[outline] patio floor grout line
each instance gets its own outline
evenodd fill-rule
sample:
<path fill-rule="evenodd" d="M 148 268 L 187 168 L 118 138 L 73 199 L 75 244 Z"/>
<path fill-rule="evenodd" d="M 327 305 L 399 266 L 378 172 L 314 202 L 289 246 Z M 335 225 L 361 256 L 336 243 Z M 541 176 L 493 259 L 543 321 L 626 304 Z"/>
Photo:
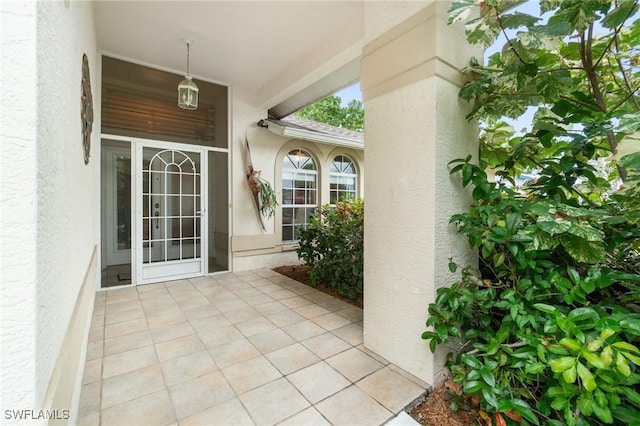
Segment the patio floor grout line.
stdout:
<path fill-rule="evenodd" d="M 158 290 L 161 289 L 166 293 L 161 295 L 160 306 L 164 297 L 169 296 L 171 309 L 175 308 L 185 320 L 176 322 L 170 316 L 166 324 L 160 321 L 152 327 L 148 317 L 156 315 L 161 316 L 161 309 L 154 306 L 155 297 L 150 293 L 147 298 L 139 288 L 124 287 L 109 288 L 102 292 L 96 293 L 96 301 L 92 315 L 91 329 L 101 329 L 102 334 L 101 338 L 87 344 L 98 343 L 101 349 L 99 358 L 100 362 L 99 387 L 99 402 L 96 415 L 99 426 L 104 423 L 102 404 L 103 400 L 105 358 L 115 355 L 139 349 L 145 346 L 124 350 L 110 355 L 106 355 L 106 340 L 132 335 L 136 331 L 128 332 L 107 338 L 107 327 L 118 324 L 144 319 L 145 330 L 149 335 L 154 357 L 154 363 L 135 370 L 153 367 L 159 369 L 165 394 L 169 399 L 172 414 L 176 424 L 185 419 L 203 412 L 233 399 L 237 400 L 251 420 L 256 424 L 258 423 L 241 397 L 246 394 L 283 379 L 302 397 L 306 404 L 305 408 L 300 409 L 284 418 L 276 421 L 275 424 L 280 424 L 311 409 L 330 424 L 332 423 L 324 413 L 317 409 L 317 405 L 352 387 L 365 395 L 391 415 L 383 424 L 397 415 L 392 408 L 359 386 L 361 382 L 386 368 L 421 389 L 421 384 L 406 373 L 402 374 L 400 369 L 381 357 L 368 354 L 361 338 L 356 340 L 356 328 L 362 328 L 362 320 L 354 310 L 338 313 L 355 307 L 340 304 L 338 299 L 312 288 L 308 292 L 298 293 L 301 289 L 293 282 L 287 282 L 283 275 L 264 269 L 261 274 L 249 271 L 241 276 L 230 273 L 205 278 L 195 283 L 188 279 L 178 281 L 169 287 L 166 283 L 159 283 Z M 240 362 L 247 362 L 258 357 L 262 357 L 278 373 L 277 377 L 255 386 L 240 393 L 232 386 L 223 370 L 239 364 L 234 363 L 222 368 L 216 361 L 209 347 L 202 338 L 202 334 L 194 325 L 194 321 L 220 315 L 240 334 L 235 341 L 244 340 L 259 354 Z M 216 371 L 204 372 L 172 385 L 176 386 L 217 372 L 232 392 L 228 398 L 216 401 L 211 405 L 191 413 L 182 419 L 178 418 L 179 412 L 171 393 L 166 372 L 163 367 L 164 363 L 200 352 L 204 351 Z M 322 364 L 346 380 L 349 385 L 333 391 L 313 404 L 310 399 L 312 392 L 308 396 L 304 394 L 302 388 L 299 389 L 291 379 L 293 375 L 307 368 Z M 352 381 L 327 361 L 354 348 L 362 354 L 381 365 Z M 285 374 L 277 366 L 268 355 L 298 344 L 303 349 L 313 355 L 317 360 Z M 161 361 L 157 345 L 194 335 L 200 349 L 176 355 Z M 259 349 L 250 338 L 278 330 L 292 340 L 290 344 L 271 350 Z M 328 355 L 319 355 L 304 343 L 324 335 L 343 343 L 346 347 L 339 345 L 337 351 Z M 137 309 L 141 310 L 143 318 L 132 318 L 106 325 L 108 312 L 112 321 L 118 314 L 119 304 L 129 302 L 126 293 L 130 288 L 136 296 L 136 306 L 131 308 L 123 307 L 122 313 Z M 260 311 L 257 307 L 269 303 L 278 303 L 284 308 L 280 311 L 274 311 L 273 314 L 288 312 L 301 316 L 295 322 L 279 326 L 268 316 L 270 311 Z M 231 294 L 242 306 L 236 309 L 219 310 L 216 304 L 216 294 L 207 292 L 205 288 L 219 288 L 222 294 Z M 174 336 L 169 333 L 170 339 L 157 342 L 152 330 L 167 327 L 167 330 L 183 323 L 187 324 L 191 332 L 184 336 L 179 336 L 180 331 Z M 271 328 L 249 335 L 244 335 L 252 329 L 242 331 L 236 325 L 240 323 L 258 320 L 266 319 Z M 323 331 L 318 334 L 297 338 L 302 334 L 293 332 L 293 328 L 286 330 L 284 328 L 306 322 Z M 313 320 L 329 315 L 336 315 L 342 319 L 337 324 L 343 320 L 347 323 L 334 329 L 329 321 L 323 326 Z M 206 306 L 212 306 L 218 313 L 201 316 L 186 313 Z M 308 304 L 291 307 L 281 302 L 295 297 L 301 297 L 309 302 Z M 119 402 L 109 409 L 158 393 L 158 389 L 124 402 Z M 274 300 L 253 304 L 246 302 L 253 297 L 264 295 Z M 190 295 L 193 290 L 205 303 L 199 306 L 199 302 L 189 303 Z M 429 388 L 404 407 L 403 411 L 429 392 Z M 247 319 L 242 319 L 245 313 L 240 313 L 236 316 L 230 316 L 232 312 L 247 308 Z M 98 328 L 93 321 L 100 316 L 95 314 L 103 310 Z M 255 289 L 260 292 L 253 294 L 247 290 L 243 295 L 243 290 Z M 290 293 L 281 293 L 275 299 L 271 294 L 285 291 Z M 301 311 L 308 315 L 302 314 L 295 309 L 310 307 Z M 84 412 L 84 416 L 90 416 L 93 412 Z M 324 311 L 320 314 L 315 314 L 314 311 Z M 132 373 L 125 370 L 122 375 Z M 344 337 L 356 343 L 348 342 Z M 279 280 L 273 280 L 275 275 Z M 245 279 L 251 277 L 251 282 Z M 259 330 L 259 326 L 252 330 Z M 345 332 L 338 332 L 344 328 Z M 148 303 L 142 303 L 146 299 Z M 136 313 L 130 314 L 135 317 Z M 97 347 L 92 349 L 98 351 Z"/>

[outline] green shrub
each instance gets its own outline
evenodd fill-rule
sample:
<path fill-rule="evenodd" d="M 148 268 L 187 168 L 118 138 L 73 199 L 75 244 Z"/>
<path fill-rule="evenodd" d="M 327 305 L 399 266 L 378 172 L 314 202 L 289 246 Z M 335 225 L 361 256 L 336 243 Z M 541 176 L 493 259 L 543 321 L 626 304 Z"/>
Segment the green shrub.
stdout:
<path fill-rule="evenodd" d="M 490 183 L 485 173 L 467 160 L 457 160 L 452 173 L 461 172 L 465 186 L 473 185 L 475 202 L 468 213 L 456 214 L 451 220 L 479 253 L 481 271 L 463 268 L 461 279 L 449 288 L 438 288 L 436 301 L 429 306 L 428 330 L 421 336 L 429 341 L 432 351 L 438 345 L 460 343 L 449 365 L 454 381 L 461 384 L 465 393 L 480 396 L 482 410 L 493 414 L 497 424 L 506 418 L 535 424 L 574 425 L 628 423 L 640 418 L 640 275 L 611 267 L 622 247 L 628 259 L 634 253 L 637 262 L 640 245 L 640 230 L 635 222 L 638 209 L 621 211 L 619 205 L 628 196 L 634 197 L 640 186 L 632 186 L 601 206 L 574 206 L 531 193 L 527 196 L 503 184 Z M 630 263 L 625 266 L 633 271 L 639 264 Z M 450 269 L 455 272 L 458 265 L 451 264 Z"/>
<path fill-rule="evenodd" d="M 450 288 L 438 288 L 436 300 L 428 308 L 427 330 L 422 336 L 434 351 L 438 345 L 448 345 L 453 350 L 448 366 L 465 393 L 480 401 L 481 414 L 487 423 L 565 425 L 638 424 L 640 412 L 640 153 L 610 158 L 620 145 L 638 146 L 640 130 L 640 60 L 639 0 L 541 0 L 537 16 L 511 10 L 516 0 L 460 0 L 452 3 L 449 22 L 466 21 L 467 41 L 490 46 L 499 34 L 507 38 L 503 48 L 489 57 L 486 65 L 472 59 L 469 68 L 471 79 L 460 91 L 460 97 L 474 104 L 468 118 L 481 121 L 479 166 L 471 163 L 470 158 L 453 161 L 452 173 L 461 175 L 463 186 L 472 188 L 473 203 L 468 212 L 454 215 L 451 220 L 479 255 L 479 271 L 464 266 L 460 279 Z M 530 106 L 536 109 L 527 129 L 517 132 L 501 120 L 521 118 Z M 522 172 L 536 177 L 520 188 L 517 184 Z M 487 169 L 492 169 L 498 181 L 487 178 Z M 469 11 L 482 5 L 480 17 Z"/>
<path fill-rule="evenodd" d="M 311 267 L 311 279 L 314 284 L 323 283 L 328 286 L 336 289 L 339 294 L 354 300 L 363 292 L 363 244 L 364 222 L 364 200 L 338 202 L 335 207 L 328 205 L 321 207 L 308 224 L 306 229 L 301 230 L 299 244 L 297 251 L 298 257 Z"/>

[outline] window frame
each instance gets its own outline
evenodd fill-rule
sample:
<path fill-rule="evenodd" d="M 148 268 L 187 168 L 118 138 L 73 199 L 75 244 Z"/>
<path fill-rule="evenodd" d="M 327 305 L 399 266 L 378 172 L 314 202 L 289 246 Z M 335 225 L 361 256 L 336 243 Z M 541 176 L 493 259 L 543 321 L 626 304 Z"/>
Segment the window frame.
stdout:
<path fill-rule="evenodd" d="M 330 205 L 335 206 L 335 203 L 332 194 L 337 193 L 335 201 L 337 202 L 344 201 L 344 197 L 340 198 L 340 194 L 353 194 L 352 200 L 358 199 L 358 170 L 356 161 L 349 155 L 342 153 L 338 153 L 330 157 L 329 172 L 329 201 Z M 347 190 L 342 190 L 338 188 L 334 189 L 332 187 L 332 177 L 343 177 L 352 178 L 354 187 L 353 191 Z M 346 158 L 349 162 L 355 173 L 346 173 L 342 171 L 334 171 L 334 164 L 339 156 L 340 157 Z"/>
<path fill-rule="evenodd" d="M 319 165 L 319 161 L 308 148 L 300 147 L 285 150 L 284 155 L 279 156 L 281 168 L 280 172 L 281 190 L 281 205 L 280 212 L 282 216 L 280 226 L 282 245 L 296 244 L 299 240 L 295 238 L 297 228 L 306 226 L 312 214 L 316 212 L 320 204 L 321 184 Z M 297 152 L 299 156 L 302 152 L 309 159 L 302 164 L 298 160 L 296 165 L 289 156 Z M 286 222 L 285 213 L 286 209 L 292 209 L 291 219 L 290 223 Z M 313 176 L 313 186 L 309 186 L 310 179 L 296 179 L 296 176 L 303 176 L 308 177 Z M 296 204 L 296 198 L 302 193 L 303 202 Z M 316 203 L 310 203 L 309 195 L 313 194 Z M 285 228 L 291 228 L 290 234 L 291 239 L 286 235 Z M 313 167 L 312 169 L 305 168 L 310 162 Z M 287 197 L 287 191 L 291 191 L 291 197 Z M 298 182 L 304 182 L 302 187 L 297 185 Z M 284 166 L 288 159 L 290 166 Z M 290 179 L 284 174 L 291 173 Z M 290 203 L 285 202 L 289 199 L 293 201 Z M 292 182 L 289 188 L 287 182 Z M 297 212 L 302 210 L 302 216 Z"/>

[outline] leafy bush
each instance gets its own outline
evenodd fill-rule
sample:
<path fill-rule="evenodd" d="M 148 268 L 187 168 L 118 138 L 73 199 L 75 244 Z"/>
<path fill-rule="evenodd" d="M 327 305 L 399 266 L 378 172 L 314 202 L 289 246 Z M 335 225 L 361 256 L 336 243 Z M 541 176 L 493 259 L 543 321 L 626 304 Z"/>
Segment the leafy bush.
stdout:
<path fill-rule="evenodd" d="M 482 272 L 465 268 L 459 281 L 449 288 L 439 288 L 435 302 L 429 306 L 428 330 L 423 335 L 433 351 L 440 344 L 463 343 L 455 350 L 462 352 L 449 364 L 454 380 L 463 385 L 464 393 L 481 395 L 481 410 L 494 414 L 497 424 L 505 418 L 537 424 L 589 424 L 625 422 L 640 418 L 640 311 L 639 307 L 640 275 L 614 269 L 607 265 L 605 252 L 617 253 L 616 233 L 623 231 L 627 237 L 625 244 L 637 253 L 640 248 L 640 229 L 628 220 L 633 217 L 617 211 L 617 206 L 573 206 L 554 200 L 522 195 L 506 185 L 490 183 L 484 171 L 466 160 L 458 160 L 453 172 L 462 172 L 464 185 L 473 185 L 475 202 L 468 213 L 455 215 L 452 219 L 474 248 L 479 250 Z M 622 192 L 617 197 L 620 201 L 629 194 Z M 450 264 L 452 272 L 458 265 Z"/>
<path fill-rule="evenodd" d="M 346 201 L 338 202 L 335 207 L 328 205 L 321 207 L 308 224 L 306 229 L 301 230 L 299 244 L 297 251 L 298 257 L 311 267 L 311 280 L 316 285 L 321 282 L 336 289 L 339 294 L 354 300 L 363 292 L 363 244 L 364 222 L 364 201 L 360 199 L 355 201 Z"/>
<path fill-rule="evenodd" d="M 491 56 L 485 66 L 472 59 L 469 69 L 473 78 L 460 92 L 461 97 L 475 103 L 468 118 L 482 121 L 479 166 L 467 159 L 453 160 L 451 173 L 460 174 L 463 186 L 472 188 L 473 203 L 468 212 L 455 215 L 450 219 L 479 254 L 480 268 L 462 267 L 460 280 L 449 288 L 439 288 L 435 302 L 428 307 L 427 331 L 422 334 L 434 351 L 438 345 L 448 345 L 454 350 L 448 366 L 465 393 L 480 400 L 481 414 L 488 424 L 540 424 L 561 425 L 636 424 L 640 418 L 640 177 L 640 153 L 628 155 L 617 162 L 607 158 L 621 143 L 637 144 L 640 130 L 640 60 L 640 21 L 626 22 L 638 12 L 638 1 L 583 0 L 540 0 L 541 15 L 549 11 L 547 21 L 519 12 L 508 13 L 515 0 L 455 1 L 450 11 L 451 21 L 462 21 L 475 2 L 483 5 L 482 16 L 467 23 L 467 40 L 490 45 L 500 35 L 516 29 L 501 51 Z M 537 107 L 530 129 L 517 133 L 501 119 L 520 117 L 530 105 Z M 517 185 L 522 172 L 536 176 L 521 186 Z M 489 179 L 486 171 L 491 168 L 498 180 Z M 450 264 L 452 272 L 458 271 L 458 265 Z"/>

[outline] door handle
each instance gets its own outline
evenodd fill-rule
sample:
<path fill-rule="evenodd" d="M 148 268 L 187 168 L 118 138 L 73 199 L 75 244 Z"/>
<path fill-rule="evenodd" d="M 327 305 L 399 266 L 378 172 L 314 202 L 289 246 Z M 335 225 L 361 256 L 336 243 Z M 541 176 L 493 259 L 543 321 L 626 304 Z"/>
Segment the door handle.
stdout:
<path fill-rule="evenodd" d="M 159 211 L 155 211 L 154 215 L 155 219 L 155 228 L 158 229 L 159 229 L 159 223 L 158 216 L 160 215 Z"/>

